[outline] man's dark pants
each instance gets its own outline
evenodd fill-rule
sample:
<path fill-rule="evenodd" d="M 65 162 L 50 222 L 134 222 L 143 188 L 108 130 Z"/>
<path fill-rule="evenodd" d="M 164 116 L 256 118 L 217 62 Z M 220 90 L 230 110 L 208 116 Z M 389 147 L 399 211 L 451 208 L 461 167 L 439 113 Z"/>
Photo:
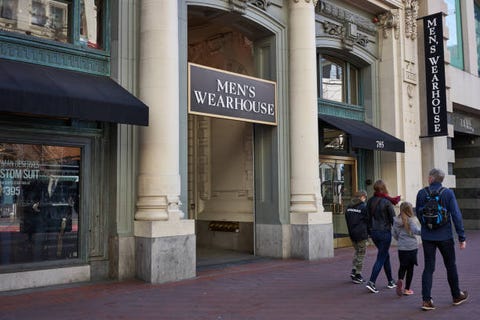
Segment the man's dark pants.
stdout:
<path fill-rule="evenodd" d="M 455 298 L 460 296 L 459 282 L 456 264 L 455 250 L 454 246 L 455 244 L 453 239 L 442 241 L 436 241 L 422 240 L 424 255 L 424 270 L 422 276 L 422 293 L 423 301 L 429 301 L 431 298 L 431 293 L 433 273 L 435 271 L 436 249 L 438 248 L 442 256 L 447 272 L 447 277 L 451 292 L 452 297 Z"/>

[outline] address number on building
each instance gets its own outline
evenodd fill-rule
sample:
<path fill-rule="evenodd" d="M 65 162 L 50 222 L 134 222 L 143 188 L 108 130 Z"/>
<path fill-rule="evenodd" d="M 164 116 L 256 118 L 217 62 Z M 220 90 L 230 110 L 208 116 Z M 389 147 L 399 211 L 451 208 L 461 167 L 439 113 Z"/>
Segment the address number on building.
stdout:
<path fill-rule="evenodd" d="M 385 144 L 383 140 L 376 140 L 376 147 L 377 149 L 381 149 L 385 148 Z"/>

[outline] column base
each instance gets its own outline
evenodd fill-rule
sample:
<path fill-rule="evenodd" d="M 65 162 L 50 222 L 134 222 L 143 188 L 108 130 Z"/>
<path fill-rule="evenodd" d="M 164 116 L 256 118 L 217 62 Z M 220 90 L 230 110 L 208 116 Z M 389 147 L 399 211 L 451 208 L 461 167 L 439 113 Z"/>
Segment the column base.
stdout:
<path fill-rule="evenodd" d="M 256 224 L 255 227 L 255 253 L 257 256 L 278 258 L 289 258 L 291 255 L 291 248 L 290 244 L 291 240 L 291 229 L 290 225 L 278 225 Z"/>
<path fill-rule="evenodd" d="M 322 258 L 333 257 L 334 253 L 333 228 L 332 220 L 330 212 L 325 212 L 321 213 L 295 213 L 291 215 L 291 254 L 293 258 L 298 258 L 308 260 L 314 260 Z"/>
<path fill-rule="evenodd" d="M 132 236 L 116 236 L 109 239 L 109 250 L 112 254 L 110 260 L 109 273 L 109 277 L 113 279 L 119 280 L 132 279 L 135 275 L 135 238 Z"/>
<path fill-rule="evenodd" d="M 161 283 L 177 281 L 192 278 L 196 276 L 196 239 L 194 229 L 194 220 L 179 220 L 175 221 L 135 221 L 135 243 L 136 277 L 150 283 Z"/>

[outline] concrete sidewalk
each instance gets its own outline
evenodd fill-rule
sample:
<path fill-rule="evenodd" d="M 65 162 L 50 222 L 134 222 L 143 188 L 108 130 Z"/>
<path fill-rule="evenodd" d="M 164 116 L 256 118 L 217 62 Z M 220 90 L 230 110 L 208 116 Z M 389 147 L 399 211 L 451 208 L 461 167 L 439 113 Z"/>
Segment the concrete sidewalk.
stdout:
<path fill-rule="evenodd" d="M 460 306 L 453 306 L 441 256 L 437 253 L 437 265 L 432 292 L 436 310 L 426 312 L 421 310 L 421 275 L 423 268 L 423 250 L 419 249 L 419 265 L 415 270 L 413 285 L 414 295 L 398 297 L 393 289 L 386 288 L 387 281 L 382 270 L 377 282 L 378 294 L 370 293 L 363 285 L 353 284 L 349 278 L 353 248 L 335 249 L 335 257 L 313 262 L 294 260 L 271 260 L 267 259 L 216 269 L 200 271 L 195 279 L 160 285 L 152 285 L 137 281 L 77 285 L 4 293 L 0 294 L 0 319 L 203 319 L 207 320 L 250 319 L 376 319 L 478 319 L 478 289 L 480 285 L 480 231 L 467 231 L 467 249 L 456 252 L 461 288 L 470 292 L 469 300 Z M 364 277 L 368 279 L 377 249 L 369 247 L 365 263 Z M 396 248 L 390 250 L 395 279 L 398 269 L 398 262 Z"/>

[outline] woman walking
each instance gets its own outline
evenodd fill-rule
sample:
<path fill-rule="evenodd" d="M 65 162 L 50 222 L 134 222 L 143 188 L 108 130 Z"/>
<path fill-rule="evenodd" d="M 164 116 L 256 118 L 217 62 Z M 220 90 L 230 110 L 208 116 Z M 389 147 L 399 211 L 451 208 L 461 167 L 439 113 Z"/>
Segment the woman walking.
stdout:
<path fill-rule="evenodd" d="M 394 198 L 390 197 L 384 180 L 377 180 L 374 184 L 374 196 L 367 201 L 367 211 L 369 215 L 369 223 L 370 235 L 374 244 L 378 250 L 376 260 L 373 266 L 369 280 L 366 286 L 372 293 L 378 293 L 379 291 L 376 287 L 375 282 L 382 268 L 383 268 L 388 281 L 387 287 L 391 289 L 397 287 L 393 279 L 390 261 L 389 249 L 391 244 L 393 220 L 395 216 L 394 206 L 400 201 L 400 195 Z"/>

